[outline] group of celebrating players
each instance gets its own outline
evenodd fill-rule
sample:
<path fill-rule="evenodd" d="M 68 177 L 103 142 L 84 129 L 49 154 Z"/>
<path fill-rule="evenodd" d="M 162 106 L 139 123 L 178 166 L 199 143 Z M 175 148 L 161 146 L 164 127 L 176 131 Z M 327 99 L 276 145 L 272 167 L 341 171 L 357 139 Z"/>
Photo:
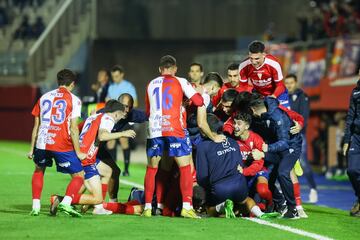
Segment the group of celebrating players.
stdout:
<path fill-rule="evenodd" d="M 211 72 L 203 78 L 202 64 L 196 63 L 191 64 L 189 73 L 190 81 L 176 76 L 177 68 L 176 59 L 168 54 L 160 59 L 159 71 L 160 76 L 150 81 L 146 88 L 146 112 L 132 109 L 133 100 L 130 94 L 122 94 L 118 100 L 109 100 L 104 107 L 79 124 L 78 120 L 81 114 L 81 101 L 71 93 L 74 87 L 76 75 L 66 68 L 57 74 L 58 88 L 45 94 L 39 99 L 32 112 L 35 119 L 29 156 L 36 163 L 32 179 L 32 192 L 33 204 L 31 214 L 37 216 L 40 212 L 40 201 L 46 167 L 51 167 L 54 159 L 59 172 L 70 174 L 72 178 L 63 197 L 55 194 L 51 198 L 50 214 L 56 215 L 58 210 L 70 215 L 78 217 L 82 215 L 72 206 L 80 204 L 83 213 L 90 207 L 94 207 L 93 214 L 106 215 L 114 213 L 137 214 L 147 217 L 155 215 L 172 216 L 181 216 L 187 218 L 200 218 L 200 216 L 224 216 L 230 218 L 238 216 L 252 216 L 262 218 L 282 217 L 291 219 L 306 218 L 306 214 L 301 206 L 300 187 L 293 169 L 301 153 L 302 139 L 300 133 L 305 121 L 301 115 L 289 109 L 289 102 L 280 65 L 274 57 L 265 53 L 265 45 L 259 41 L 253 41 L 249 46 L 249 58 L 239 64 L 230 64 L 227 70 L 228 80 L 225 84 L 219 73 Z M 137 134 L 132 130 L 124 130 L 124 125 L 129 122 L 139 122 L 147 122 L 147 156 L 148 160 L 143 190 L 133 188 L 126 203 L 118 202 L 119 169 L 114 160 L 106 151 L 106 142 L 123 137 L 134 138 Z M 103 202 L 108 191 L 110 202 Z"/>

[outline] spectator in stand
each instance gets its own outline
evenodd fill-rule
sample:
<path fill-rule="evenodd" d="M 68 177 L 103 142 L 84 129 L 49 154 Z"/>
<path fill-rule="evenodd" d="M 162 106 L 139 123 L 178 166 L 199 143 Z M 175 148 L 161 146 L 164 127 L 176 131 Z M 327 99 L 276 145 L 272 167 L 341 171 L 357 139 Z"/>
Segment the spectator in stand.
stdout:
<path fill-rule="evenodd" d="M 24 15 L 23 18 L 22 22 L 19 27 L 15 32 L 14 37 L 16 39 L 28 39 L 31 35 L 31 31 L 32 31 L 31 27 L 29 23 L 29 19 L 28 16 Z"/>
<path fill-rule="evenodd" d="M 39 17 L 39 15 L 36 19 L 35 23 L 32 26 L 32 34 L 31 32 L 32 38 L 33 38 L 37 39 L 42 33 L 45 29 L 45 25 L 42 18 L 43 17 Z"/>

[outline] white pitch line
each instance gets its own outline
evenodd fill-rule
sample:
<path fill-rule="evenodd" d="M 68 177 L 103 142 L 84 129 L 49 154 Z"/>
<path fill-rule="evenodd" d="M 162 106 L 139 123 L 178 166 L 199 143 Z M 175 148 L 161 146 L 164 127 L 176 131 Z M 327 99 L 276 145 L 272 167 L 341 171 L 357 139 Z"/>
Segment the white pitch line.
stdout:
<path fill-rule="evenodd" d="M 129 181 L 121 179 L 120 178 L 120 183 L 124 184 L 125 185 L 136 187 L 142 189 L 144 189 L 144 186 L 140 184 L 138 184 L 134 182 Z"/>
<path fill-rule="evenodd" d="M 285 231 L 297 234 L 303 236 L 311 238 L 318 240 L 333 240 L 333 238 L 331 238 L 317 234 L 309 232 L 295 228 L 278 224 L 269 222 L 261 219 L 255 218 L 245 218 L 245 219 L 259 224 L 268 226 L 279 229 Z"/>

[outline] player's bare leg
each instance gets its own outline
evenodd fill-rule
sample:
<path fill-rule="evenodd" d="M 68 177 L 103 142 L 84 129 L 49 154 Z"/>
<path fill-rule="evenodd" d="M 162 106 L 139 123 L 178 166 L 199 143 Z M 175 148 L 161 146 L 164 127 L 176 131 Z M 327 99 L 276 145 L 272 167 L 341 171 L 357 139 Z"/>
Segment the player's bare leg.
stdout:
<path fill-rule="evenodd" d="M 266 208 L 268 210 L 273 209 L 272 193 L 271 192 L 268 186 L 268 179 L 262 176 L 257 177 L 256 190 L 260 197 L 261 198 L 267 201 Z M 267 210 L 266 212 L 268 212 Z"/>
<path fill-rule="evenodd" d="M 260 208 L 258 207 L 253 199 L 249 197 L 248 197 L 240 204 L 244 204 L 249 211 L 250 212 L 255 216 L 262 219 L 265 219 L 279 217 L 280 215 L 279 213 L 275 212 L 270 213 L 266 213 L 262 212 Z"/>
<path fill-rule="evenodd" d="M 160 160 L 158 171 L 155 179 L 156 191 L 157 204 L 156 215 L 162 215 L 162 211 L 164 207 L 165 196 L 166 190 L 165 188 L 170 176 L 173 164 L 174 164 L 174 159 L 173 157 L 169 157 L 167 152 L 165 151 L 161 161 Z"/>

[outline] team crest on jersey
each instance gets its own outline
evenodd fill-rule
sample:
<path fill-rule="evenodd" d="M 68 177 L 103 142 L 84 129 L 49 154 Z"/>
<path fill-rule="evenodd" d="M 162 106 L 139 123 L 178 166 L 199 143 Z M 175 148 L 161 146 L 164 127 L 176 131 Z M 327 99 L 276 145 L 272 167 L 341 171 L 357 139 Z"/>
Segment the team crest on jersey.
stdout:
<path fill-rule="evenodd" d="M 296 101 L 297 97 L 297 95 L 295 94 L 293 95 L 292 96 L 292 101 Z"/>
<path fill-rule="evenodd" d="M 262 73 L 257 73 L 258 78 L 261 79 L 262 77 Z"/>
<path fill-rule="evenodd" d="M 222 142 L 222 146 L 225 148 L 229 148 L 230 146 L 230 142 L 229 144 L 227 137 L 225 142 Z"/>

